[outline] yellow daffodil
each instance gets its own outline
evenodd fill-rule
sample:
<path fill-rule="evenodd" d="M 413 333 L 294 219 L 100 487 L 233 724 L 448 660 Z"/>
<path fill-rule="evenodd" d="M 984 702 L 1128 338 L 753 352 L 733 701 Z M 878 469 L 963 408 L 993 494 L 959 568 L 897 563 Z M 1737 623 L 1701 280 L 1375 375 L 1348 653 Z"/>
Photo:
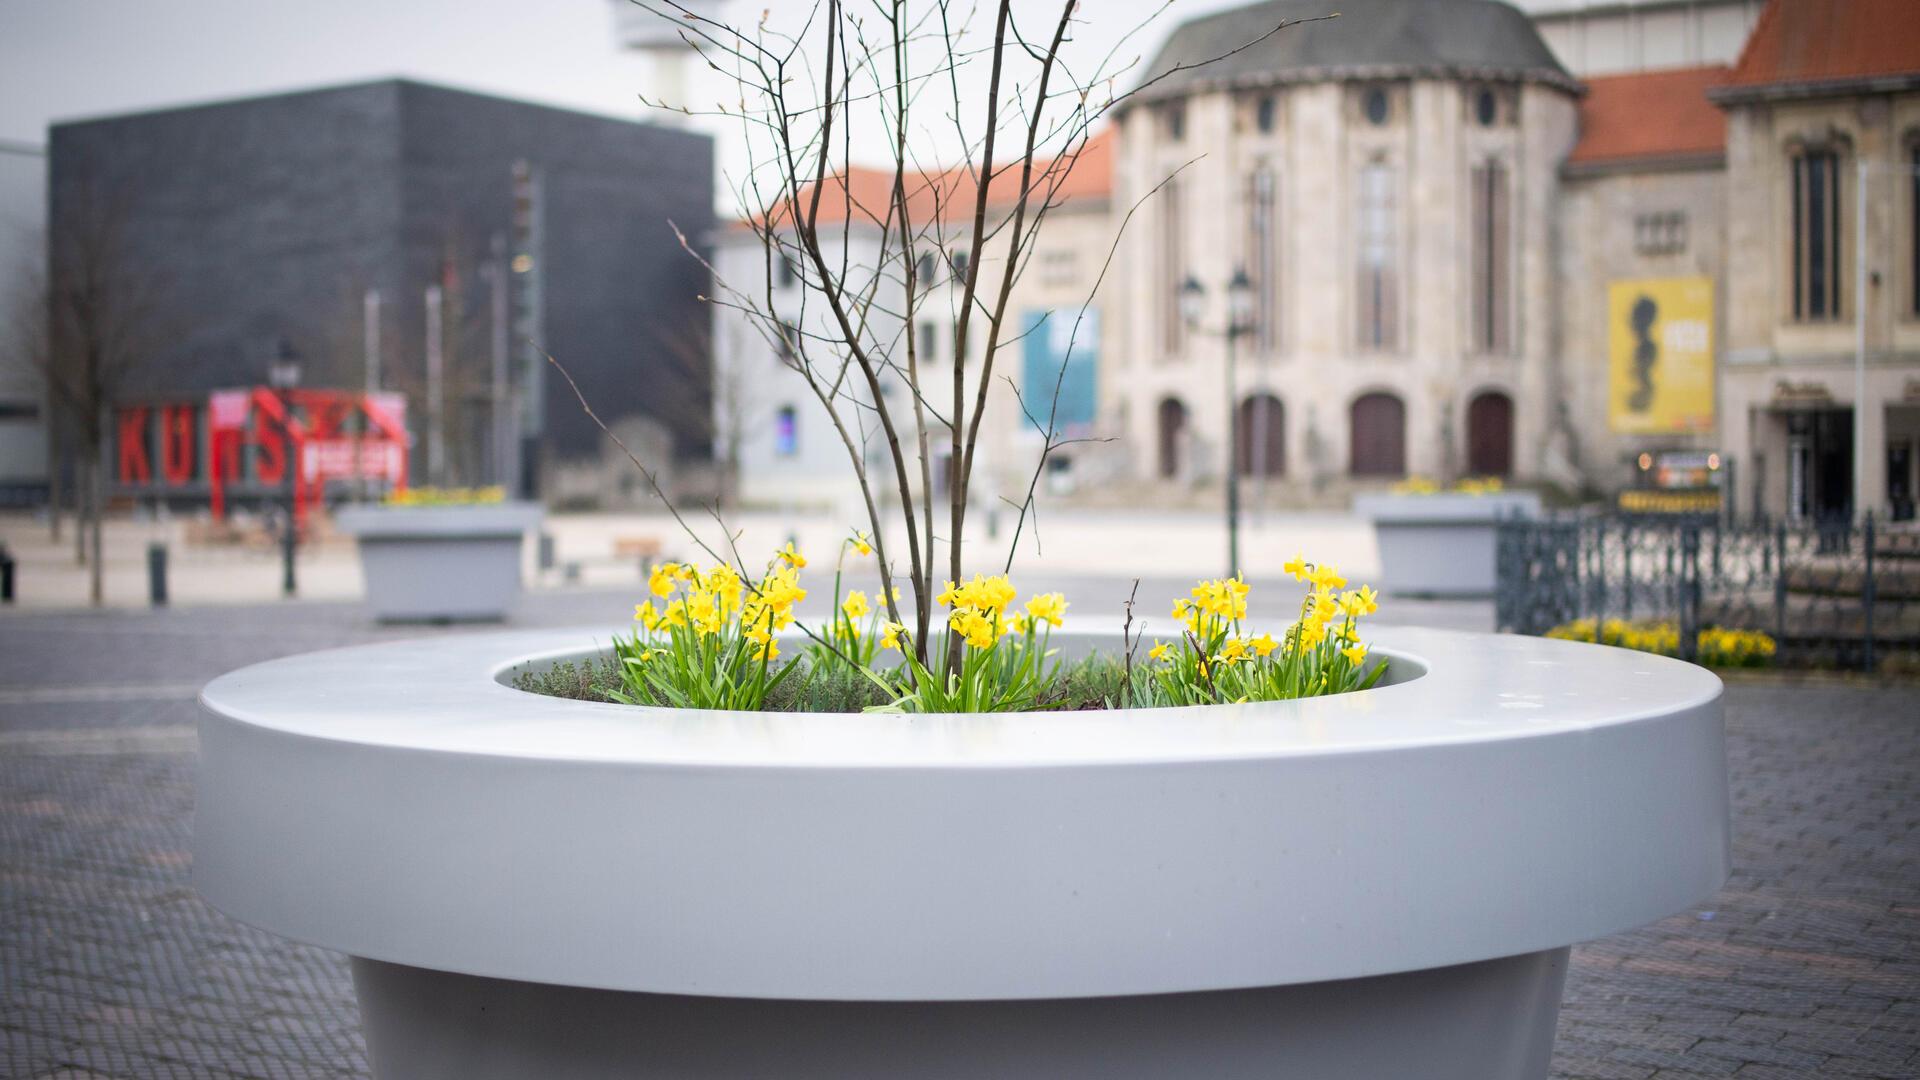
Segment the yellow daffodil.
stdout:
<path fill-rule="evenodd" d="M 879 641 L 879 646 L 884 649 L 892 649 L 898 651 L 902 649 L 901 642 L 905 634 L 906 627 L 902 623 L 892 622 L 886 622 L 882 628 L 882 634 Z"/>
<path fill-rule="evenodd" d="M 789 567 L 796 569 L 806 568 L 807 560 L 796 548 L 794 542 L 790 541 L 777 554 L 777 558 L 782 561 Z"/>
<path fill-rule="evenodd" d="M 870 556 L 873 550 L 870 541 L 870 534 L 864 531 L 856 531 L 847 543 L 854 551 L 863 556 Z"/>
<path fill-rule="evenodd" d="M 654 567 L 649 575 L 649 588 L 654 596 L 665 598 L 671 594 L 675 586 L 675 575 L 678 568 L 676 564 L 671 562 L 664 562 Z"/>
<path fill-rule="evenodd" d="M 1259 636 L 1251 639 L 1249 643 L 1256 655 L 1263 658 L 1270 656 L 1278 648 L 1278 643 L 1268 634 L 1263 633 Z"/>
<path fill-rule="evenodd" d="M 1298 555 L 1283 564 L 1283 571 L 1293 577 L 1296 581 L 1304 582 L 1308 580 L 1309 568 L 1303 555 Z"/>
<path fill-rule="evenodd" d="M 1358 666 L 1363 662 L 1367 654 L 1367 647 L 1363 644 L 1356 643 L 1340 650 L 1342 654 L 1352 665 Z"/>
<path fill-rule="evenodd" d="M 842 610 L 849 619 L 857 619 L 867 616 L 871 611 L 866 594 L 858 590 L 853 590 L 848 595 L 842 605 Z"/>
<path fill-rule="evenodd" d="M 1162 661 L 1168 658 L 1171 652 L 1171 646 L 1165 642 L 1157 644 L 1149 649 L 1148 655 L 1150 659 L 1157 661 Z"/>
<path fill-rule="evenodd" d="M 1340 598 L 1341 608 L 1349 615 L 1355 617 L 1377 613 L 1377 593 L 1369 587 L 1361 586 L 1360 588 L 1342 594 Z"/>
<path fill-rule="evenodd" d="M 1064 613 L 1068 604 L 1061 593 L 1038 594 L 1028 600 L 1025 606 L 1026 613 L 1035 619 L 1044 621 L 1057 628 L 1063 625 Z"/>
<path fill-rule="evenodd" d="M 1340 575 L 1332 565 L 1321 564 L 1315 566 L 1309 575 L 1309 579 L 1316 588 L 1337 590 L 1346 587 L 1346 579 Z"/>

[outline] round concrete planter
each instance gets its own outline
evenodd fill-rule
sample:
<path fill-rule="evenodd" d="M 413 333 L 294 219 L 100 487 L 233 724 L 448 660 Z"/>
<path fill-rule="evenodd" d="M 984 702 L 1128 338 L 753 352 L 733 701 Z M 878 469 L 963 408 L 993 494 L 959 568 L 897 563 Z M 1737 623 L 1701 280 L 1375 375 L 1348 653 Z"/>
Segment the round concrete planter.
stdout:
<path fill-rule="evenodd" d="M 378 1077 L 1317 1077 L 1516 1080 L 1546 1076 L 1568 945 L 1656 920 L 1713 895 L 1728 874 L 1728 808 L 1719 680 L 1703 669 L 1636 652 L 1538 639 L 1379 629 L 1389 684 L 1344 697 L 1191 709 L 955 716 L 699 713 L 547 699 L 505 685 L 516 669 L 593 653 L 613 632 L 488 634 L 356 647 L 260 664 L 217 679 L 203 691 L 194 877 L 215 907 L 268 931 L 351 954 L 372 1065 Z M 1069 651 L 1114 645 L 1112 637 L 1057 638 Z"/>
<path fill-rule="evenodd" d="M 544 512 L 537 503 L 511 502 L 494 504 L 443 506 L 354 506 L 341 509 L 334 515 L 337 528 L 356 536 L 369 604 L 382 622 L 498 620 L 505 618 L 520 590 L 522 545 L 525 534 L 539 528 Z"/>
<path fill-rule="evenodd" d="M 1504 518 L 1539 516 L 1540 497 L 1533 492 L 1503 492 L 1480 495 L 1445 493 L 1418 495 L 1365 495 L 1354 498 L 1353 511 L 1373 521 L 1382 567 L 1380 587 L 1390 594 L 1454 597 L 1492 596 L 1497 585 L 1497 522 Z"/>

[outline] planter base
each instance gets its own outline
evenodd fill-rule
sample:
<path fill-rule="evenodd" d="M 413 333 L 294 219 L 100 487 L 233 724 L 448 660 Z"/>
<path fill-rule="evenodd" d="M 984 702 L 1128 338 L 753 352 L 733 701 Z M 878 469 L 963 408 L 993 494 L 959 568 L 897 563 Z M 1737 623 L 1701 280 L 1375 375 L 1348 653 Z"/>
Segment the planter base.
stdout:
<path fill-rule="evenodd" d="M 749 999 L 597 990 L 469 976 L 357 958 L 351 963 L 373 1072 L 381 1080 L 571 1080 L 660 1077 L 978 1078 L 1312 1077 L 1327 1080 L 1421 1077 L 1425 1080 L 1541 1080 L 1546 1077 L 1569 952 L 1563 948 L 1490 961 L 1386 976 L 1266 988 L 1120 997 L 998 1001 L 872 1002 Z"/>

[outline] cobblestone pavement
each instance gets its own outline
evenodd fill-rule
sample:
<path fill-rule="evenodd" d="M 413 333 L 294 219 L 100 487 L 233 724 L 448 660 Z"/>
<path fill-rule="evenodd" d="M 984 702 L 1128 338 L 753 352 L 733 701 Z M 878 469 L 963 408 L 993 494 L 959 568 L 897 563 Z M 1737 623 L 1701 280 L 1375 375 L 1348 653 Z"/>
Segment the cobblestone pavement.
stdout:
<path fill-rule="evenodd" d="M 358 604 L 305 604 L 108 615 L 0 616 L 0 1077 L 326 1077 L 366 1075 L 345 959 L 256 932 L 210 910 L 189 887 L 194 692 L 204 679 L 243 663 L 307 649 L 420 632 L 371 628 Z M 1722 895 L 1697 910 L 1575 950 L 1553 1073 L 1562 1080 L 1677 1080 L 1689 1077 L 1920 1077 L 1920 689 L 1909 686 L 1771 679 L 1735 682 L 1728 702 L 1737 871 Z M 584 592 L 540 597 L 519 619 L 522 624 L 611 623 L 629 598 Z M 1408 611 L 1458 625 L 1482 617 L 1472 609 Z M 1088 602 L 1118 586 L 1090 588 Z"/>

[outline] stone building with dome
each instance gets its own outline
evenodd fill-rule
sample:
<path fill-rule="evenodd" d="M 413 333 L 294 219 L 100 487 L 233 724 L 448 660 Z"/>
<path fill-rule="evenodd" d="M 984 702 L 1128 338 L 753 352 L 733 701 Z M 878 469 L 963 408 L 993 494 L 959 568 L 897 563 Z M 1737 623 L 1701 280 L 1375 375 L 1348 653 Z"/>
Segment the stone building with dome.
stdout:
<path fill-rule="evenodd" d="M 1320 0 L 1272 0 L 1182 24 L 1147 69 L 1147 88 L 1120 111 L 1115 204 L 1124 207 L 1159 186 L 1124 243 L 1122 284 L 1134 302 L 1110 306 L 1126 324 L 1105 384 L 1109 418 L 1132 448 L 1134 473 L 1179 488 L 1222 475 L 1227 431 L 1227 286 L 1241 271 L 1253 294 L 1243 332 L 1235 339 L 1241 469 L 1281 502 L 1402 475 L 1498 474 L 1530 479 L 1550 473 L 1551 430 L 1567 388 L 1558 368 L 1553 263 L 1561 168 L 1577 139 L 1580 83 L 1558 62 L 1524 12 L 1489 0 L 1351 0 L 1337 18 L 1290 26 L 1214 64 L 1185 67 L 1257 39 L 1279 21 L 1305 20 L 1326 12 Z M 1182 317 L 1181 290 L 1204 292 L 1198 321 Z"/>
<path fill-rule="evenodd" d="M 1613 492 L 1640 482 L 1639 465 L 1666 450 L 1710 455 L 1731 508 L 1806 519 L 1860 512 L 1912 515 L 1920 434 L 1920 65 L 1920 6 L 1905 0 L 1646 0 L 1593 7 L 1536 1 L 1531 14 L 1495 0 L 1269 0 L 1182 23 L 1143 71 L 1144 89 L 1117 112 L 1113 207 L 1139 205 L 1104 298 L 1112 341 L 1100 368 L 1101 421 L 1137 478 L 1171 501 L 1217 489 L 1227 463 L 1229 407 L 1238 411 L 1238 464 L 1256 496 L 1276 505 L 1342 501 L 1345 493 L 1416 474 L 1442 479 L 1487 474 L 1574 491 Z M 1229 391 L 1229 284 L 1239 275 L 1245 299 Z M 1336 18 L 1270 29 L 1338 9 Z"/>

